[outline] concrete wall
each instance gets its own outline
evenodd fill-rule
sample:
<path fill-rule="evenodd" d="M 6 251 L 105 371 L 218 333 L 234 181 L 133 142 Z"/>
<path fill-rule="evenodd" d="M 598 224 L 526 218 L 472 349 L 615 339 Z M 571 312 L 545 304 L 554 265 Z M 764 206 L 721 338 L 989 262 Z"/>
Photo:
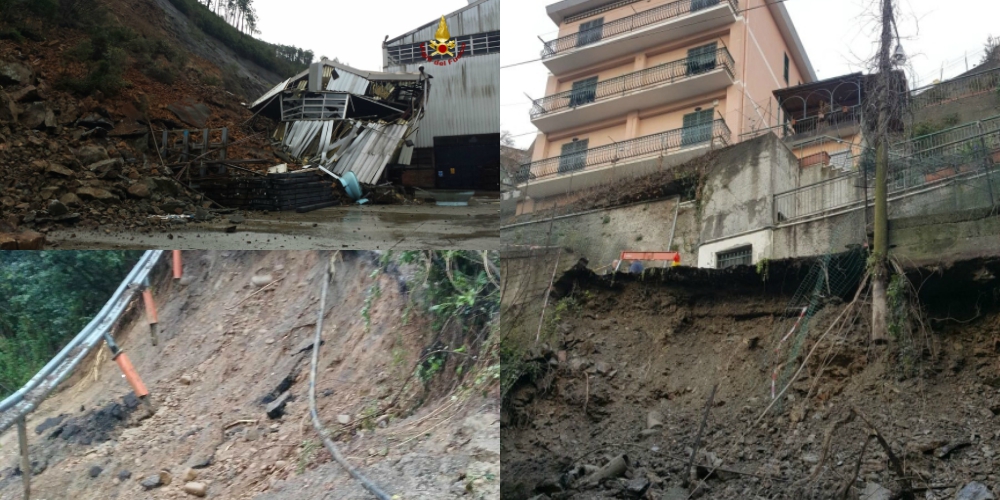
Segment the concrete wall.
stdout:
<path fill-rule="evenodd" d="M 501 239 L 505 245 L 517 247 L 542 246 L 560 246 L 573 254 L 572 263 L 583 257 L 588 258 L 591 270 L 610 265 L 623 251 L 666 251 L 675 210 L 678 215 L 673 244 L 673 248 L 681 253 L 682 265 L 694 265 L 697 261 L 698 234 L 695 222 L 696 209 L 693 202 L 681 203 L 679 208 L 677 198 L 636 204 L 607 210 L 601 210 L 566 216 L 551 221 L 543 220 L 504 227 L 501 231 Z"/>
<path fill-rule="evenodd" d="M 770 227 L 773 219 L 772 213 L 773 193 L 791 189 L 798 185 L 799 170 L 796 157 L 772 134 L 767 134 L 755 139 L 741 143 L 720 153 L 706 176 L 701 202 L 702 206 L 700 240 L 705 244 Z"/>

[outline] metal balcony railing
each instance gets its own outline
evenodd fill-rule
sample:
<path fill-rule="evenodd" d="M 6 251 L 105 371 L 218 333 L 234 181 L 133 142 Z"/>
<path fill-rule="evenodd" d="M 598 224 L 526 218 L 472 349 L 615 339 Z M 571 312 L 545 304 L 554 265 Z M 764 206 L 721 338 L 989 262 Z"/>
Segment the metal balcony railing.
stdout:
<path fill-rule="evenodd" d="M 599 82 L 595 82 L 593 85 L 562 92 L 534 100 L 530 114 L 533 119 L 546 114 L 591 103 L 615 98 L 636 90 L 692 78 L 722 68 L 733 78 L 735 63 L 727 48 L 721 48 L 712 53 L 704 54 L 669 62 Z"/>
<path fill-rule="evenodd" d="M 814 114 L 801 118 L 791 118 L 785 123 L 770 127 L 755 129 L 741 134 L 741 140 L 748 140 L 770 132 L 774 133 L 780 138 L 788 138 L 798 135 L 803 135 L 815 133 L 827 135 L 836 130 L 859 125 L 863 122 L 863 106 L 859 105 L 839 107 L 835 110 L 821 114 Z"/>
<path fill-rule="evenodd" d="M 724 120 L 719 119 L 704 125 L 671 130 L 630 140 L 521 165 L 520 169 L 515 177 L 518 184 L 523 184 L 529 181 L 582 171 L 592 167 L 615 163 L 627 159 L 649 155 L 670 153 L 687 147 L 709 143 L 716 139 L 728 144 L 730 137 L 730 131 Z"/>
<path fill-rule="evenodd" d="M 732 8 L 734 12 L 738 12 L 738 0 L 679 0 L 595 27 L 545 42 L 544 47 L 541 54 L 542 58 L 550 58 L 573 49 L 591 44 L 667 20 L 679 17 L 727 2 Z"/>
<path fill-rule="evenodd" d="M 890 196 L 942 183 L 951 179 L 980 175 L 984 171 L 990 171 L 1000 165 L 1000 115 L 989 119 L 973 122 L 894 144 L 890 149 L 890 161 L 887 181 Z M 853 172 L 774 195 L 775 219 L 777 223 L 818 214 L 832 210 L 860 206 L 865 202 L 865 191 L 870 202 L 874 188 L 874 151 L 867 147 L 858 151 L 852 162 L 861 168 Z"/>
<path fill-rule="evenodd" d="M 921 108 L 939 104 L 970 96 L 997 91 L 1000 87 L 1000 67 L 970 75 L 963 76 L 911 91 L 911 106 L 915 108 Z"/>
<path fill-rule="evenodd" d="M 917 156 L 917 157 L 938 156 L 960 153 L 962 149 L 967 149 L 975 145 L 969 146 L 970 140 L 990 133 L 1000 131 L 1000 115 L 975 122 L 971 122 L 907 140 L 892 145 L 891 150 L 894 155 L 906 157 Z"/>

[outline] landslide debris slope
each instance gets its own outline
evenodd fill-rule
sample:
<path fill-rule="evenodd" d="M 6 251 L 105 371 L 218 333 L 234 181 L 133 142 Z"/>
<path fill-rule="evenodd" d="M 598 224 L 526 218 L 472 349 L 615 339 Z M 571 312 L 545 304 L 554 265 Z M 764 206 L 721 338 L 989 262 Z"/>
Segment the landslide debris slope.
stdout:
<path fill-rule="evenodd" d="M 372 497 L 331 459 L 310 422 L 308 396 L 310 358 L 319 304 L 319 286 L 333 252 L 185 252 L 184 278 L 174 282 L 165 266 L 153 284 L 159 314 L 159 343 L 153 346 L 142 309 L 133 309 L 114 336 L 152 393 L 153 413 L 139 404 L 104 348 L 93 352 L 70 379 L 28 418 L 35 498 L 118 499 L 191 498 L 184 488 L 195 482 L 205 487 L 207 499 L 364 499 Z M 449 374 L 459 356 L 433 358 L 446 365 L 431 372 L 419 361 L 439 343 L 430 316 L 411 300 L 413 270 L 397 267 L 371 252 L 345 252 L 334 262 L 336 273 L 330 285 L 316 385 L 318 413 L 348 461 L 391 494 L 410 499 L 467 498 L 499 498 L 499 404 L 493 382 L 469 363 L 464 379 Z M 22 488 L 15 431 L 0 438 L 0 498 L 19 498 Z"/>
<path fill-rule="evenodd" d="M 636 498 L 659 499 L 713 498 L 718 499 L 906 498 L 901 479 L 909 482 L 910 499 L 985 499 L 1000 494 L 1000 283 L 998 262 L 962 262 L 946 269 L 914 270 L 909 279 L 918 284 L 929 330 L 925 337 L 909 331 L 898 332 L 886 348 L 869 345 L 870 305 L 863 305 L 820 343 L 799 377 L 770 410 L 772 374 L 779 367 L 778 392 L 838 315 L 847 310 L 856 288 L 843 297 L 825 297 L 797 353 L 779 343 L 795 322 L 798 312 L 785 310 L 803 274 L 774 261 L 761 271 L 748 267 L 722 271 L 679 269 L 637 277 L 620 274 L 613 280 L 574 270 L 560 280 L 539 347 L 525 355 L 523 375 L 505 392 L 501 433 L 503 498 L 554 499 Z M 870 436 L 874 425 L 905 469 L 900 478 L 882 445 Z M 539 319 L 529 322 L 532 338 Z M 868 426 L 852 409 L 872 422 Z"/>
<path fill-rule="evenodd" d="M 266 150 L 267 120 L 247 121 L 252 115 L 242 104 L 284 78 L 277 73 L 297 71 L 300 66 L 275 58 L 270 70 L 234 52 L 230 47 L 200 29 L 169 0 L 0 0 L 0 233 L 34 231 L 43 234 L 53 228 L 74 227 L 148 231 L 169 223 L 148 216 L 187 213 L 209 218 L 210 201 L 173 180 L 181 168 L 165 165 L 156 150 L 163 137 L 150 131 L 229 127 L 229 158 L 272 158 Z M 197 5 L 189 0 L 175 0 L 179 4 Z"/>

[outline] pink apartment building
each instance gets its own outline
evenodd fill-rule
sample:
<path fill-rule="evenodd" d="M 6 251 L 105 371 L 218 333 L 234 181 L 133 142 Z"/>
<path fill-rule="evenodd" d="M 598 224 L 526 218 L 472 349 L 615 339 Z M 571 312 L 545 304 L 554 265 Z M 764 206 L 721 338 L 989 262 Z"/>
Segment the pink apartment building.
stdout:
<path fill-rule="evenodd" d="M 518 213 L 526 213 L 547 207 L 579 190 L 628 181 L 629 177 L 677 165 L 716 147 L 733 144 L 755 132 L 787 123 L 790 118 L 774 96 L 776 90 L 815 82 L 817 78 L 783 3 L 763 0 L 566 0 L 547 6 L 547 14 L 559 28 L 558 38 L 545 41 L 541 58 L 550 72 L 545 96 L 535 99 L 530 117 L 538 130 L 530 163 L 522 165 L 516 176 Z"/>

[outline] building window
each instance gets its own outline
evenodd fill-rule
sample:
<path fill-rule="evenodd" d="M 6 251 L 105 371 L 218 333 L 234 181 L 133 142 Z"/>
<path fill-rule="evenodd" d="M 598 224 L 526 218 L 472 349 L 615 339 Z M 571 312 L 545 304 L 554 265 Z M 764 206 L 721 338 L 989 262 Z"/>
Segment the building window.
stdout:
<path fill-rule="evenodd" d="M 712 125 L 714 113 L 714 108 L 706 110 L 698 111 L 683 116 L 683 124 L 681 145 L 684 146 L 696 144 L 709 141 L 712 135 Z"/>
<path fill-rule="evenodd" d="M 596 76 L 583 80 L 573 82 L 571 96 L 569 105 L 572 107 L 594 102 L 596 95 L 596 90 L 598 79 Z"/>
<path fill-rule="evenodd" d="M 743 265 L 752 265 L 752 245 L 741 247 L 723 252 L 716 253 L 716 269 L 722 269 Z"/>
<path fill-rule="evenodd" d="M 559 173 L 571 172 L 584 169 L 586 162 L 586 151 L 589 143 L 589 139 L 576 140 L 562 145 L 558 169 Z"/>
<path fill-rule="evenodd" d="M 687 71 L 688 75 L 703 73 L 716 69 L 716 60 L 717 44 L 714 42 L 707 45 L 694 48 L 688 50 Z"/>
<path fill-rule="evenodd" d="M 690 10 L 693 12 L 717 5 L 719 4 L 720 0 L 691 0 L 691 6 Z"/>
<path fill-rule="evenodd" d="M 602 17 L 594 20 L 582 23 L 579 26 L 579 31 L 577 37 L 577 47 L 582 46 L 598 42 L 602 39 L 602 35 L 604 20 Z"/>
<path fill-rule="evenodd" d="M 784 80 L 788 86 L 790 79 L 790 61 L 786 52 L 784 55 Z"/>

